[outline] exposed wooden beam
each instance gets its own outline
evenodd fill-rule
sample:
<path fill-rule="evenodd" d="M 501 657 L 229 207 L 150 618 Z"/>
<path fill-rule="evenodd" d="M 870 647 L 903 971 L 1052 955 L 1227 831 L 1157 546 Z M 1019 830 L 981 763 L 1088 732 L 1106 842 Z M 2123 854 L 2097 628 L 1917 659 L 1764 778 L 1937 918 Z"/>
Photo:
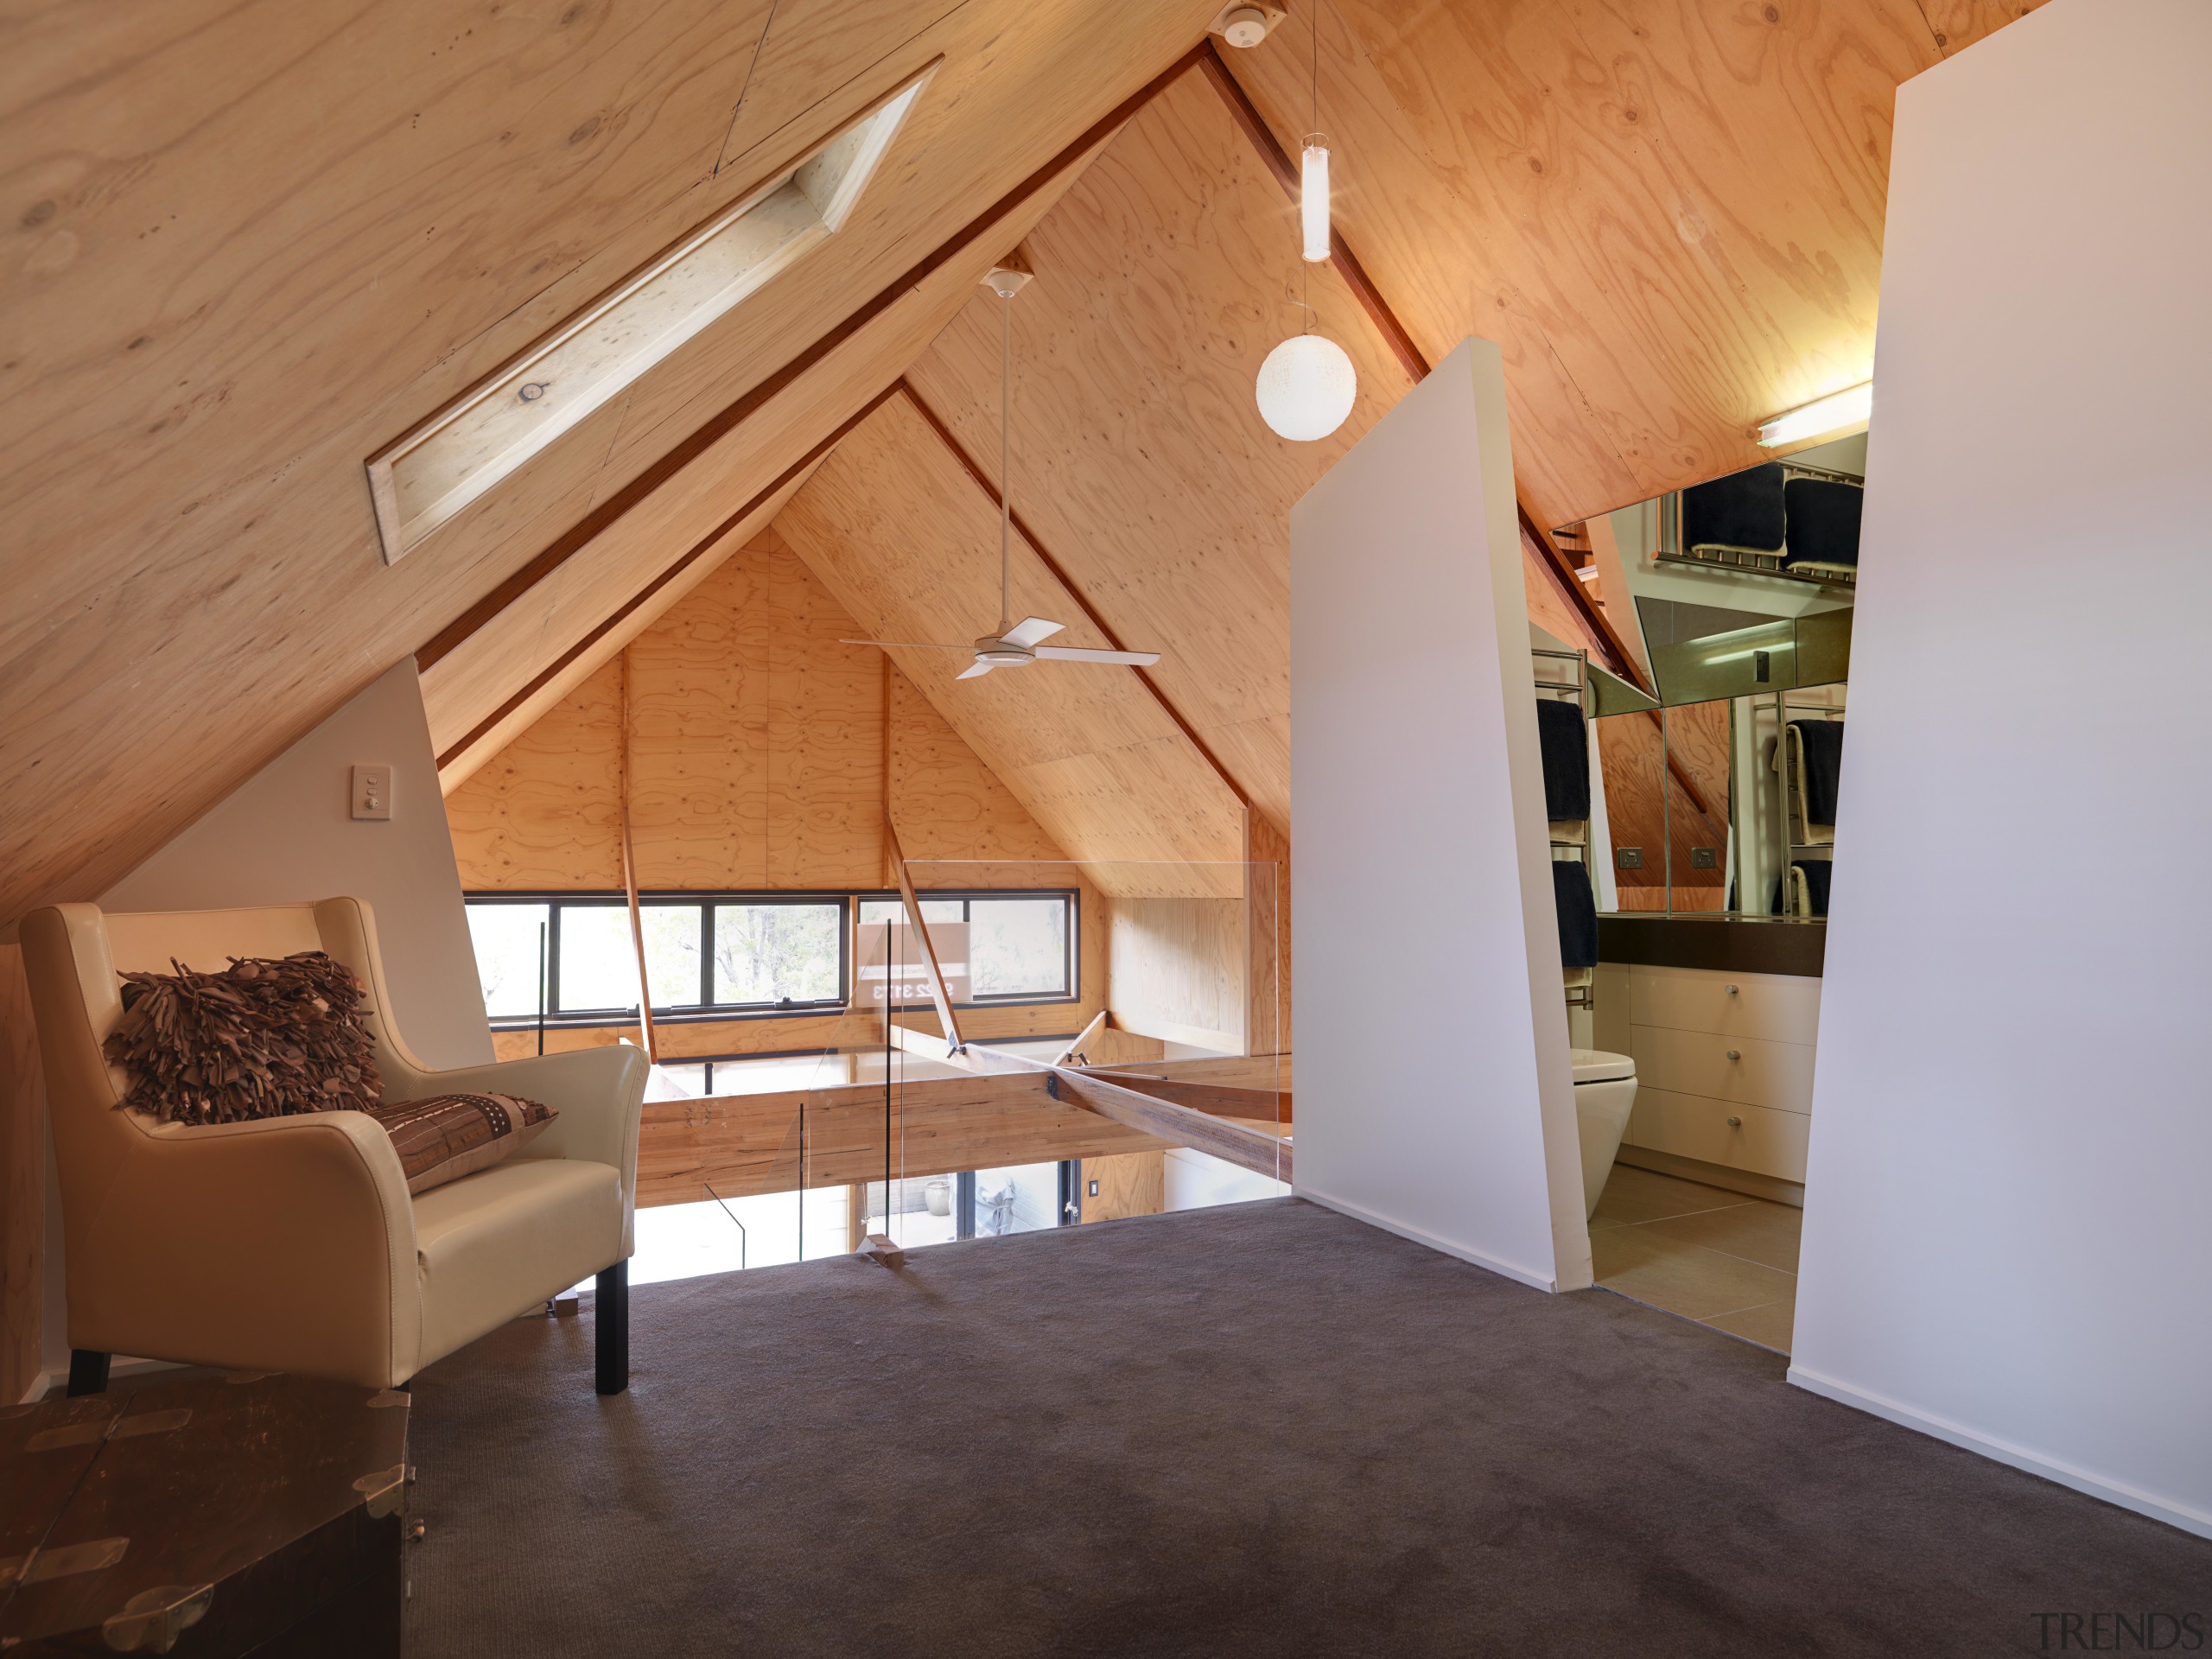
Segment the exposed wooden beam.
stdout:
<path fill-rule="evenodd" d="M 1010 512 L 1011 524 L 1091 625 L 1116 652 L 1132 649 L 1102 616 L 1017 509 Z M 1251 810 L 1250 799 L 1204 739 L 1165 693 L 1155 677 L 1141 666 L 1131 665 L 1131 671 L 1157 704 L 1192 744 L 1227 790 L 1248 811 Z M 1002 504 L 996 485 L 918 391 L 902 377 L 897 385 L 918 413 L 996 509 Z"/>
<path fill-rule="evenodd" d="M 1109 1017 L 1107 1010 L 1102 1008 L 1078 1034 L 1058 1053 L 1052 1063 L 1056 1065 L 1070 1064 L 1084 1051 L 1084 1047 L 1105 1029 Z"/>
<path fill-rule="evenodd" d="M 1102 143 L 1164 88 L 1200 61 L 1208 44 L 1194 47 L 902 274 L 784 365 L 713 416 L 432 637 L 416 653 L 419 665 L 427 670 L 645 499 L 950 261 L 972 251 L 977 240 L 1028 201 L 1085 153 Z"/>
<path fill-rule="evenodd" d="M 1631 683 L 1649 690 L 1635 659 L 1600 607 L 1591 596 L 1587 586 L 1576 577 L 1573 568 L 1549 534 L 1530 515 L 1524 501 L 1516 500 L 1521 530 L 1598 643 L 1610 669 Z"/>
<path fill-rule="evenodd" d="M 1156 1098 L 1216 1116 L 1246 1122 L 1273 1122 L 1287 1127 L 1292 1122 L 1292 1094 L 1288 1091 L 1184 1079 L 1122 1067 L 1086 1067 L 1084 1074 L 1119 1084 Z"/>
<path fill-rule="evenodd" d="M 741 507 L 694 543 L 610 615 L 507 699 L 494 712 L 437 757 L 442 770 L 464 754 L 572 664 L 644 606 L 761 505 L 825 457 L 852 430 L 895 393 L 896 385 L 880 392 Z M 418 657 L 418 668 L 428 666 Z"/>
<path fill-rule="evenodd" d="M 923 919 L 918 901 L 887 809 L 884 824 L 893 868 L 910 927 L 918 949 L 931 995 L 950 1051 L 957 1055 L 964 1047 L 954 1009 L 934 948 Z M 893 1004 L 890 979 L 887 972 L 885 1016 L 889 1024 Z M 890 966 L 887 959 L 888 944 L 887 939 L 887 971 Z"/>
<path fill-rule="evenodd" d="M 1261 1174 L 1287 1182 L 1292 1179 L 1292 1149 L 1288 1141 L 1146 1094 L 1091 1072 L 1055 1066 L 1051 1073 L 1058 1097 L 1068 1097 L 1109 1119 L 1178 1145 L 1201 1151 Z"/>
<path fill-rule="evenodd" d="M 906 1147 L 907 1166 L 937 1173 L 1161 1148 L 1159 1139 L 1048 1094 L 1044 1072 L 1006 1071 L 851 1084 L 645 1103 L 639 1135 L 638 1202 L 642 1205 L 696 1202 L 714 1194 L 725 1199 L 881 1179 L 889 1098 L 891 1144 Z M 800 1166 L 801 1109 L 804 1112 L 804 1168 Z"/>
<path fill-rule="evenodd" d="M 1202 67 L 1236 122 L 1286 194 L 1295 199 L 1300 188 L 1300 172 L 1209 36 L 1205 44 Z M 1332 227 L 1332 263 L 1413 379 L 1424 379 L 1432 367 L 1341 232 Z M 1516 502 L 1522 528 L 1550 569 L 1567 572 L 1562 584 L 1569 602 L 1592 629 L 1610 659 L 1608 665 L 1632 682 L 1643 683 L 1633 660 L 1582 584 L 1575 581 L 1554 543 L 1531 516 L 1516 487 Z"/>
<path fill-rule="evenodd" d="M 1229 67 L 1209 35 L 1204 44 L 1201 66 L 1236 123 L 1287 194 L 1296 200 L 1300 188 L 1300 172 Z M 1432 367 L 1340 233 L 1332 227 L 1332 263 L 1414 381 L 1419 382 Z"/>
<path fill-rule="evenodd" d="M 618 750 L 618 798 L 620 864 L 629 923 L 639 977 L 640 1033 L 645 1052 L 650 1065 L 658 1065 L 658 1052 L 651 1004 L 651 991 L 639 899 L 630 803 L 632 730 L 631 658 L 626 646 L 620 653 Z"/>

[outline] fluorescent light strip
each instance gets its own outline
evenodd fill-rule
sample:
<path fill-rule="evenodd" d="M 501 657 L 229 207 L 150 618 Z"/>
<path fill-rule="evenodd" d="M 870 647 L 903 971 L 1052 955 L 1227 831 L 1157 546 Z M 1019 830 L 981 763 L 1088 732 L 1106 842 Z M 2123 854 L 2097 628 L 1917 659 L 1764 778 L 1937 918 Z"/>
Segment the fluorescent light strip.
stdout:
<path fill-rule="evenodd" d="M 936 65 L 847 125 L 801 162 L 760 187 L 595 304 L 369 460 L 367 468 L 385 563 L 393 563 L 443 524 L 810 251 L 842 230 Z"/>
<path fill-rule="evenodd" d="M 1867 425 L 1871 416 L 1872 383 L 1868 381 L 1821 398 L 1769 419 L 1758 427 L 1758 443 L 1771 448 Z"/>

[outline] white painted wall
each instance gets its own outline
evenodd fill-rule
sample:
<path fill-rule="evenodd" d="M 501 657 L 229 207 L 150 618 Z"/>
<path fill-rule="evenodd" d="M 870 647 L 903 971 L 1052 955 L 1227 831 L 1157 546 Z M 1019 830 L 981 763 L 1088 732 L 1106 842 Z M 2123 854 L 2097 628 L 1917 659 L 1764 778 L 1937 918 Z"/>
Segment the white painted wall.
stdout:
<path fill-rule="evenodd" d="M 1889 200 L 1865 542 L 1852 662 L 1850 746 L 1827 961 L 1792 1380 L 2197 1531 L 2212 1534 L 2212 1067 L 2203 1039 L 2212 1001 L 2212 905 L 2187 849 L 2212 814 L 2212 768 L 2201 728 L 2212 639 L 2212 542 L 2202 511 L 2212 448 L 2212 8 L 2201 0 L 2056 0 L 1900 89 Z"/>
<path fill-rule="evenodd" d="M 411 658 L 397 665 L 99 899 L 102 909 L 120 912 L 214 908 L 359 895 L 373 907 L 398 1031 L 424 1062 L 441 1069 L 489 1063 L 493 1053 L 416 669 Z M 393 817 L 388 821 L 356 821 L 351 817 L 351 768 L 380 762 L 394 769 Z"/>
<path fill-rule="evenodd" d="M 1545 1287 L 1580 1288 L 1591 1280 L 1534 702 L 1533 677 L 1500 356 L 1491 342 L 1466 340 L 1355 446 L 1292 511 L 1293 899 L 1299 975 L 1297 1192 L 1441 1249 Z"/>

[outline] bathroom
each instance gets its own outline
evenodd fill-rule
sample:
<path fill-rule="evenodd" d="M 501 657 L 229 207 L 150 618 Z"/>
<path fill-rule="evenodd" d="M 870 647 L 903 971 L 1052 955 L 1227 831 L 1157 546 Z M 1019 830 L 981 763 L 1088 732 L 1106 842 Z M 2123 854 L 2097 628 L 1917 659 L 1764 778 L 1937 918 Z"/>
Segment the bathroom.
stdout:
<path fill-rule="evenodd" d="M 1789 1351 L 1842 743 L 1866 440 L 1862 432 L 1591 521 L 1575 537 L 1583 581 L 1643 683 L 1640 688 L 1533 623 L 1531 651 L 1593 1277 L 1597 1285 L 1770 1348 Z"/>

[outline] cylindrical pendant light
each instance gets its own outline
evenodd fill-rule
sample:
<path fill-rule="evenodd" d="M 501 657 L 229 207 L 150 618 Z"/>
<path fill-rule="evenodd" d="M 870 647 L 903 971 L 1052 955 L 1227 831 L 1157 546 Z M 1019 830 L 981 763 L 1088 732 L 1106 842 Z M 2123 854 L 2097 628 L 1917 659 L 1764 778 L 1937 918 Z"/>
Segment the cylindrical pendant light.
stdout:
<path fill-rule="evenodd" d="M 1326 261 L 1332 251 L 1329 191 L 1329 151 L 1320 134 L 1311 135 L 1303 150 L 1300 205 L 1304 259 L 1310 263 Z"/>

